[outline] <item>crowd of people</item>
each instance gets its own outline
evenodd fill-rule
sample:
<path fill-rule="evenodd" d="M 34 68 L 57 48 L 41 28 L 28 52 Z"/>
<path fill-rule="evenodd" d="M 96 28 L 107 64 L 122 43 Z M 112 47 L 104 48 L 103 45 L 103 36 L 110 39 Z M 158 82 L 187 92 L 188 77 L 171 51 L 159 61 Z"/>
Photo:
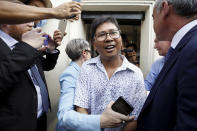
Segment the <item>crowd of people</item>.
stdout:
<path fill-rule="evenodd" d="M 196 131 L 197 116 L 196 112 L 197 108 L 197 84 L 196 80 L 197 76 L 197 62 L 195 59 L 197 56 L 197 0 L 156 0 L 153 12 L 153 25 L 156 36 L 155 41 L 155 48 L 162 57 L 153 63 L 150 72 L 144 81 L 143 75 L 139 67 L 139 61 L 136 56 L 136 48 L 134 44 L 127 45 L 127 51 L 125 55 L 121 54 L 123 43 L 120 28 L 116 19 L 111 16 L 102 16 L 93 20 L 90 29 L 90 43 L 84 39 L 79 38 L 70 40 L 67 44 L 65 51 L 71 61 L 59 78 L 61 90 L 57 115 L 58 119 L 56 130 L 61 131 L 73 130 L 74 131 L 98 131 L 102 130 L 109 131 Z M 0 1 L 0 94 L 0 131 L 47 131 L 47 114 L 51 109 L 50 99 L 48 93 L 47 84 L 45 79 L 44 72 L 51 70 L 55 67 L 60 51 L 57 49 L 66 33 L 63 35 L 57 28 L 52 36 L 42 31 L 41 26 L 45 23 L 44 19 L 48 19 L 52 18 L 61 19 L 65 18 L 71 21 L 78 20 L 81 13 L 81 5 L 77 2 L 66 2 L 54 8 L 47 4 L 41 0 L 9 0 L 5 1 Z M 121 96 L 135 109 L 129 115 L 125 115 L 112 110 L 113 103 Z M 91 48 L 90 44 L 92 44 L 93 48 L 98 54 L 96 58 L 91 58 Z M 146 94 L 146 90 L 150 91 L 149 95 Z"/>

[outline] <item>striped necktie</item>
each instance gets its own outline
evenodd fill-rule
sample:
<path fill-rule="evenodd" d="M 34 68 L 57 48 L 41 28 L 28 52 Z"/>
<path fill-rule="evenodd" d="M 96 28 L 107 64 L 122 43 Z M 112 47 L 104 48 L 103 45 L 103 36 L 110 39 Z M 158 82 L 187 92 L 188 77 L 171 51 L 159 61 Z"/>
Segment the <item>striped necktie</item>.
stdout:
<path fill-rule="evenodd" d="M 40 73 L 39 73 L 37 68 L 35 64 L 30 70 L 31 70 L 32 77 L 33 79 L 33 83 L 38 86 L 40 87 L 41 96 L 42 100 L 43 112 L 48 112 L 49 104 L 48 98 L 48 94 L 45 84 L 40 75 Z"/>

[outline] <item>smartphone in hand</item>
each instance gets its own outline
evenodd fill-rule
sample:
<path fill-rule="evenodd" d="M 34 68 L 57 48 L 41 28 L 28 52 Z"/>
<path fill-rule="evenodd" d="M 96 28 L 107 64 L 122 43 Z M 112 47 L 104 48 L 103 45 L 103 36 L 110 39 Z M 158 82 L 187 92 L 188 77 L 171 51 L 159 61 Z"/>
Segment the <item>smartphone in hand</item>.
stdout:
<path fill-rule="evenodd" d="M 125 115 L 129 115 L 133 110 L 134 109 L 133 106 L 128 104 L 128 101 L 127 103 L 121 95 L 114 103 L 112 106 L 112 110 L 114 110 L 114 111 Z"/>
<path fill-rule="evenodd" d="M 74 14 L 68 17 L 67 18 L 67 19 L 71 19 L 77 16 Z M 80 2 L 82 0 L 74 0 L 72 1 Z"/>
<path fill-rule="evenodd" d="M 59 31 L 60 30 L 62 34 L 63 37 L 66 29 L 67 24 L 67 20 L 65 19 L 61 19 L 63 20 L 60 20 L 58 27 Z"/>
<path fill-rule="evenodd" d="M 49 37 L 48 35 L 44 35 L 44 36 L 46 39 L 44 41 L 44 46 L 47 46 L 48 45 Z"/>

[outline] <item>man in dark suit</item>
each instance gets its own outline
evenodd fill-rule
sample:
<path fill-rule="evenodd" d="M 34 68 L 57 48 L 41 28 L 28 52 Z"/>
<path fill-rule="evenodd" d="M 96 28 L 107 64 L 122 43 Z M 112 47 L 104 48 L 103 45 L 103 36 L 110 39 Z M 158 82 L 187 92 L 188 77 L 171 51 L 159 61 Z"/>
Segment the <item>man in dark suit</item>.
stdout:
<path fill-rule="evenodd" d="M 29 23 L 14 25 L 5 25 L 7 24 L 0 25 L 0 58 L 1 72 L 0 79 L 1 77 L 0 88 L 0 131 L 46 131 L 46 114 L 50 108 L 50 104 L 48 94 L 46 82 L 44 76 L 44 70 L 48 71 L 54 68 L 56 64 L 59 52 L 56 48 L 61 41 L 61 32 L 57 31 L 54 34 L 54 41 L 49 36 L 48 44 L 46 52 L 40 52 L 38 49 L 42 45 L 45 38 L 42 36 L 46 33 L 41 33 L 41 29 L 36 29 L 32 30 L 33 24 L 35 23 L 31 22 Z M 43 58 L 43 53 L 47 56 Z"/>
<path fill-rule="evenodd" d="M 154 29 L 157 37 L 159 41 L 165 40 L 172 41 L 171 46 L 167 54 L 169 57 L 157 78 L 147 99 L 138 118 L 138 122 L 137 129 L 139 131 L 197 131 L 197 0 L 157 0 L 153 11 Z"/>

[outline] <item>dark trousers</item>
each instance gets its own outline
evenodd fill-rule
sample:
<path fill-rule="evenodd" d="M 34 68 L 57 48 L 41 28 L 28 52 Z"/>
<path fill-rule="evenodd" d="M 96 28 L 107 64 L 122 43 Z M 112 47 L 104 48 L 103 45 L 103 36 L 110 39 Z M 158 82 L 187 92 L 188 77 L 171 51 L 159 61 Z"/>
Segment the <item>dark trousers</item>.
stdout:
<path fill-rule="evenodd" d="M 46 113 L 43 113 L 37 120 L 37 124 L 36 131 L 47 131 L 47 117 Z"/>

